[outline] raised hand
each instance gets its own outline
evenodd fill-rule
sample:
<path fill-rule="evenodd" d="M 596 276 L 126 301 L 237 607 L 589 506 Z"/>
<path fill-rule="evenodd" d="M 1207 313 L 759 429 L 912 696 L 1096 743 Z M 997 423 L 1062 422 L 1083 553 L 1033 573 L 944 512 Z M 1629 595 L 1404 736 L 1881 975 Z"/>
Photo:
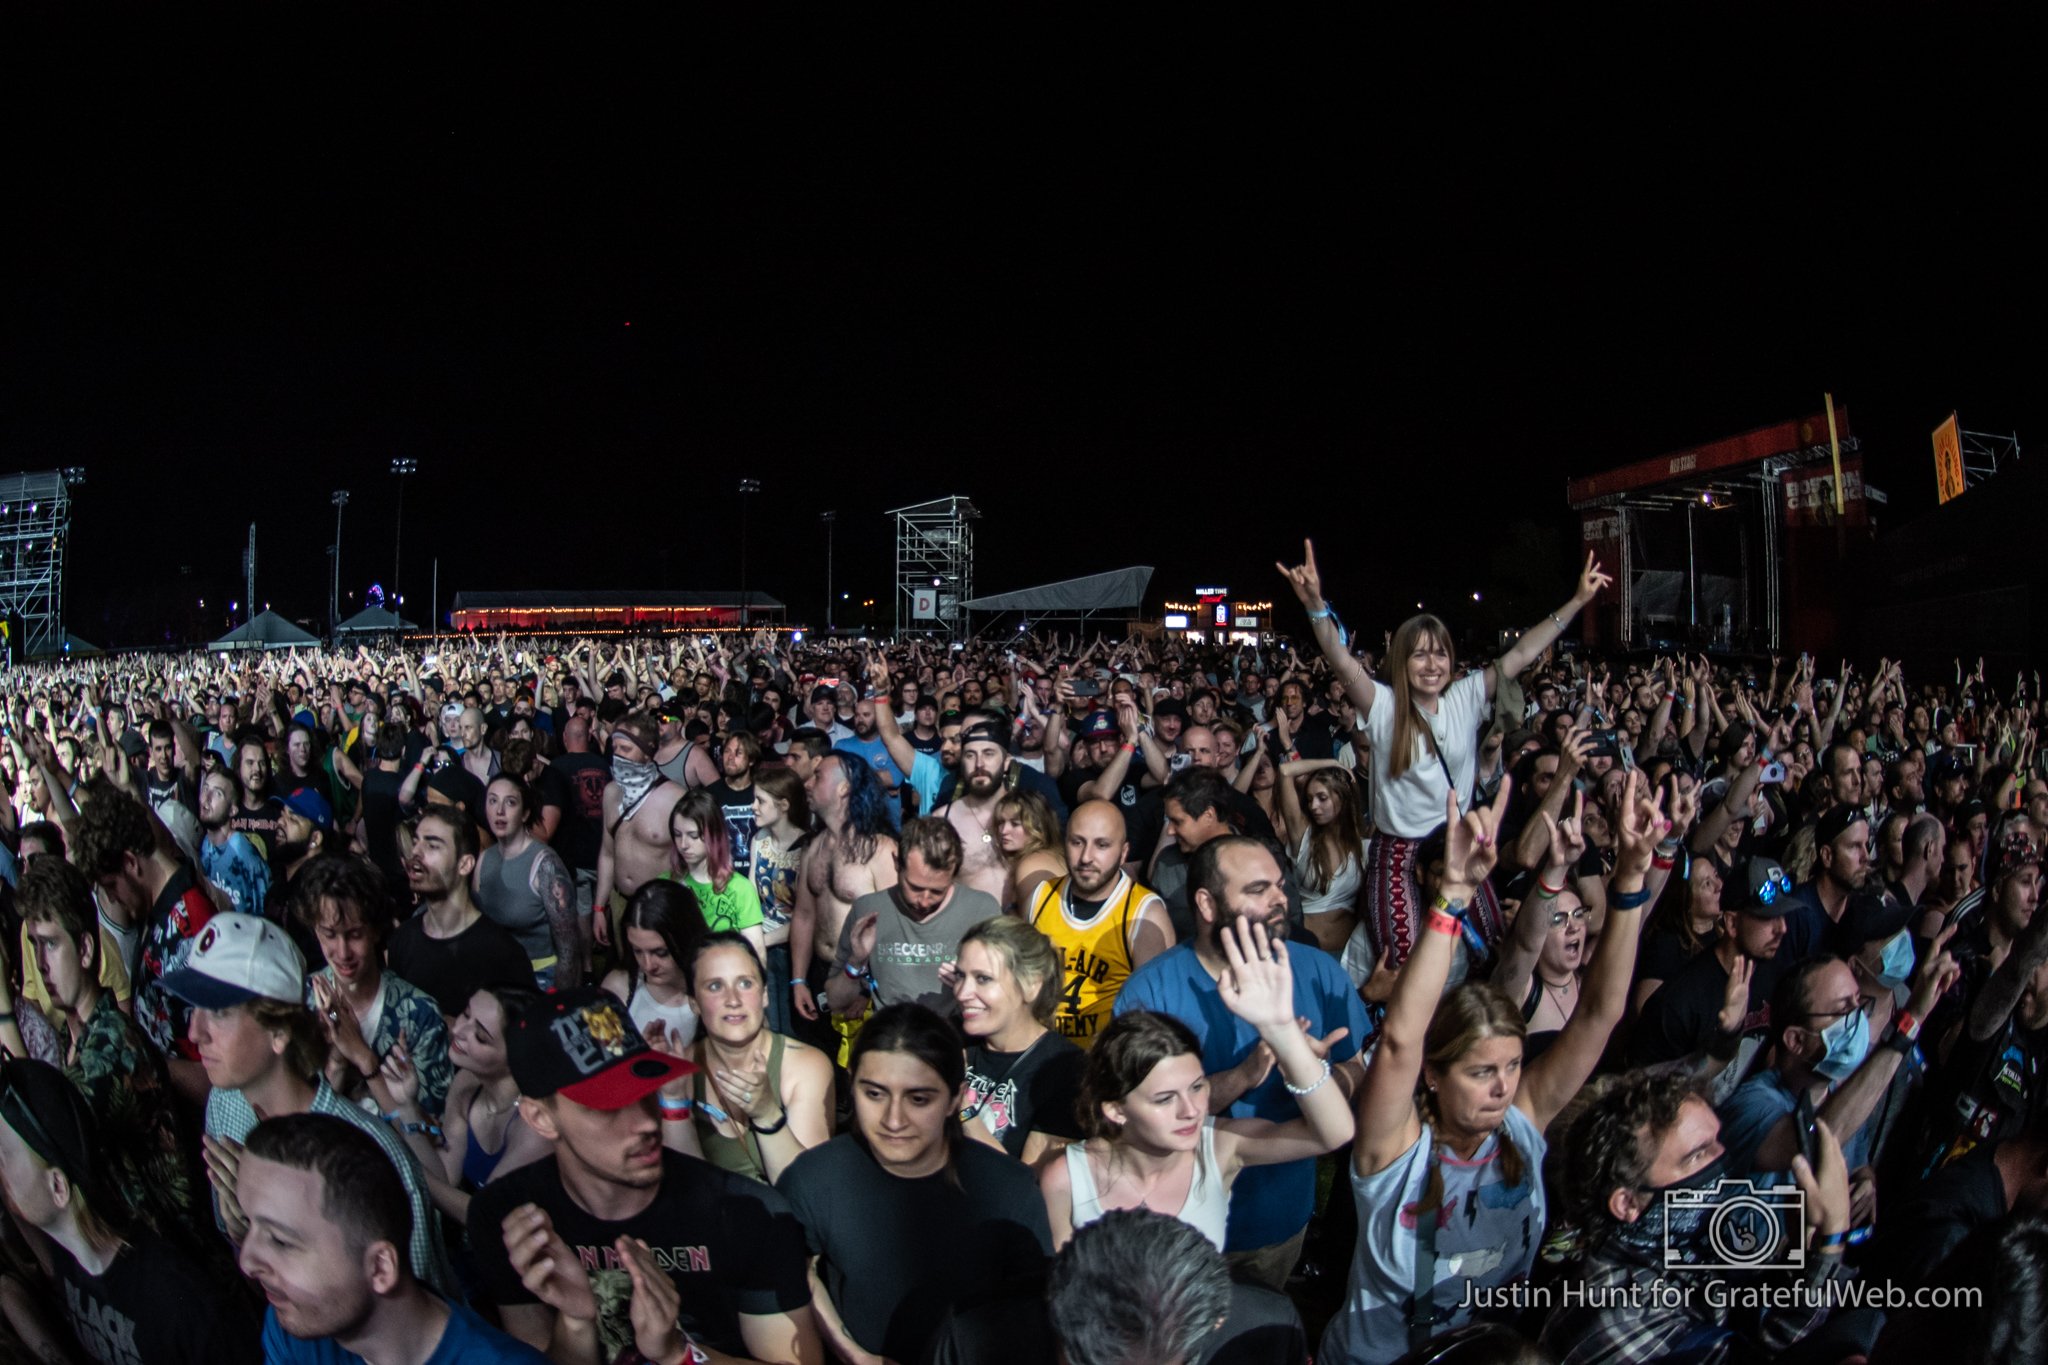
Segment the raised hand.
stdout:
<path fill-rule="evenodd" d="M 1549 837 L 1549 860 L 1552 865 L 1562 869 L 1574 868 L 1586 850 L 1586 839 L 1583 831 L 1584 791 L 1574 791 L 1573 814 L 1554 819 L 1547 811 L 1539 811 Z"/>
<path fill-rule="evenodd" d="M 1291 963 L 1282 942 L 1270 940 L 1262 923 L 1240 918 L 1222 927 L 1218 935 L 1228 966 L 1219 981 L 1219 992 L 1227 1008 L 1262 1032 L 1297 1026 L 1293 1003 Z"/>
<path fill-rule="evenodd" d="M 1513 783 L 1512 776 L 1505 776 L 1491 807 L 1478 808 L 1463 817 L 1458 816 L 1456 789 L 1446 793 L 1446 868 L 1443 881 L 1446 899 L 1459 899 L 1451 894 L 1454 887 L 1467 894 L 1485 880 L 1498 860 L 1497 833 L 1506 810 Z"/>
<path fill-rule="evenodd" d="M 1601 568 L 1594 553 L 1588 552 L 1573 598 L 1575 604 L 1583 606 L 1591 601 L 1603 589 L 1612 586 L 1614 579 Z"/>
<path fill-rule="evenodd" d="M 1905 1008 L 1917 1018 L 1924 1020 L 1946 993 L 1962 975 L 1963 967 L 1944 948 L 1960 926 L 1950 923 L 1935 936 L 1917 964 L 1912 979 L 1912 989 Z"/>
<path fill-rule="evenodd" d="M 1647 870 L 1653 858 L 1655 847 L 1671 829 L 1671 823 L 1663 812 L 1664 794 L 1661 790 L 1652 799 L 1646 792 L 1644 779 L 1639 770 L 1630 770 L 1620 804 L 1617 838 L 1618 846 L 1618 871 L 1626 867 L 1639 874 Z"/>
<path fill-rule="evenodd" d="M 1716 1019 L 1722 1034 L 1733 1034 L 1739 1032 L 1748 1014 L 1750 988 L 1755 965 L 1746 955 L 1738 954 L 1724 991 L 1723 1005 Z"/>
<path fill-rule="evenodd" d="M 1289 582 L 1305 610 L 1313 612 L 1323 609 L 1323 598 L 1320 577 L 1311 540 L 1304 539 L 1304 563 L 1291 569 L 1276 560 L 1276 567 Z"/>

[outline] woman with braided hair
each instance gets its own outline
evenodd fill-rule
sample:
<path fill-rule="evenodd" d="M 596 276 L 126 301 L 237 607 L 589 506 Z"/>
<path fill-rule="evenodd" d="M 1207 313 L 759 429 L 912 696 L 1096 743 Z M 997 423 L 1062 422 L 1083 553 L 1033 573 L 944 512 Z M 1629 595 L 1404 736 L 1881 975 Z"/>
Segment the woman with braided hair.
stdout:
<path fill-rule="evenodd" d="M 1355 1097 L 1357 1132 L 1350 1175 L 1360 1232 L 1344 1306 L 1330 1324 L 1317 1359 L 1358 1364 L 1396 1359 L 1441 1330 L 1471 1319 L 1471 1293 L 1525 1278 L 1543 1240 L 1546 1205 L 1541 1175 L 1547 1126 L 1590 1076 L 1625 1008 L 1653 853 L 1666 828 L 1659 804 L 1645 799 L 1641 776 L 1632 773 L 1622 806 L 1621 855 L 1609 893 L 1609 914 L 1581 999 L 1550 1048 L 1524 1067 L 1525 1022 L 1519 1004 L 1493 985 L 1470 982 L 1444 994 L 1453 952 L 1474 906 L 1474 893 L 1497 861 L 1496 835 L 1513 780 L 1506 779 L 1492 805 L 1460 818 L 1446 793 L 1446 871 L 1416 948 L 1400 971 L 1376 1051 Z"/>

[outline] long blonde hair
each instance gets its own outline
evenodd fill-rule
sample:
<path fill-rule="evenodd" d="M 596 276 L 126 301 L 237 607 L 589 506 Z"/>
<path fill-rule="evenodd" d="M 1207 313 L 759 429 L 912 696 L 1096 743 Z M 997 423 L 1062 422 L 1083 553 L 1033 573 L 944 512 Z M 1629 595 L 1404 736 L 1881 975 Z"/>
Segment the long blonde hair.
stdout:
<path fill-rule="evenodd" d="M 1441 1117 L 1434 1091 L 1427 1087 L 1428 1071 L 1445 1072 L 1481 1041 L 1498 1037 L 1513 1037 L 1519 1042 L 1526 1042 L 1526 1024 L 1516 1003 L 1496 987 L 1486 983 L 1466 982 L 1443 997 L 1434 1013 L 1424 1039 L 1424 1065 L 1416 1099 L 1434 1142 L 1442 1142 Z M 1502 1186 L 1509 1188 L 1520 1186 L 1525 1174 L 1525 1160 L 1503 1126 L 1498 1132 L 1497 1158 Z M 1432 1160 L 1428 1182 L 1417 1208 L 1418 1213 L 1433 1211 L 1442 1203 L 1443 1189 L 1440 1164 Z"/>
<path fill-rule="evenodd" d="M 1393 636 L 1387 662 L 1394 709 L 1388 757 L 1388 778 L 1392 781 L 1404 775 L 1415 761 L 1424 742 L 1424 723 L 1412 696 L 1408 676 L 1409 660 L 1425 640 L 1441 643 L 1449 658 L 1451 672 L 1456 668 L 1455 645 L 1448 629 L 1439 618 L 1425 614 L 1410 618 L 1399 627 Z"/>

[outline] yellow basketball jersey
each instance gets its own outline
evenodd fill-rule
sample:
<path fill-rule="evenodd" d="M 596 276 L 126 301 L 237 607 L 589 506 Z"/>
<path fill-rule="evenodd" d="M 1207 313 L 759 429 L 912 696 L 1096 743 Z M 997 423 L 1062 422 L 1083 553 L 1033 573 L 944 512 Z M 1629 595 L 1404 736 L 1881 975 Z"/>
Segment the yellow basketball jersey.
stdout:
<path fill-rule="evenodd" d="M 1034 895 L 1030 922 L 1050 939 L 1060 955 L 1065 985 L 1055 1015 L 1055 1030 L 1086 1050 L 1109 1024 L 1116 996 L 1133 971 L 1130 950 L 1131 919 L 1154 892 L 1137 885 L 1127 874 L 1122 874 L 1100 912 L 1091 921 L 1076 921 L 1069 906 L 1068 877 L 1042 884 Z"/>

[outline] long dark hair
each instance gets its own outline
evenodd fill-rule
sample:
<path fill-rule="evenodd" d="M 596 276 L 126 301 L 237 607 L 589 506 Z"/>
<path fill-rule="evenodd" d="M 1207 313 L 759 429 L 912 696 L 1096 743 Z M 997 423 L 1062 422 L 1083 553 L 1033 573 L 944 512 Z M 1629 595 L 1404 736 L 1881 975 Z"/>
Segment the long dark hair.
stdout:
<path fill-rule="evenodd" d="M 965 1058 L 960 1035 L 951 1024 L 923 1004 L 908 1002 L 883 1008 L 866 1021 L 853 1044 L 847 1064 L 847 1074 L 857 1082 L 863 1057 L 875 1052 L 903 1053 L 928 1066 L 940 1077 L 949 1094 L 957 1095 L 965 1082 Z M 963 1140 L 961 1124 L 949 1121 L 945 1126 L 946 1176 L 957 1187 L 956 1145 Z M 855 1141 L 874 1156 L 857 1122 L 852 1130 Z"/>
<path fill-rule="evenodd" d="M 676 881 L 652 880 L 643 884 L 629 899 L 618 925 L 618 940 L 628 981 L 628 1001 L 640 985 L 638 964 L 625 937 L 625 930 L 633 927 L 658 934 L 678 968 L 686 971 L 694 956 L 695 946 L 708 932 L 696 895 L 687 887 Z"/>

